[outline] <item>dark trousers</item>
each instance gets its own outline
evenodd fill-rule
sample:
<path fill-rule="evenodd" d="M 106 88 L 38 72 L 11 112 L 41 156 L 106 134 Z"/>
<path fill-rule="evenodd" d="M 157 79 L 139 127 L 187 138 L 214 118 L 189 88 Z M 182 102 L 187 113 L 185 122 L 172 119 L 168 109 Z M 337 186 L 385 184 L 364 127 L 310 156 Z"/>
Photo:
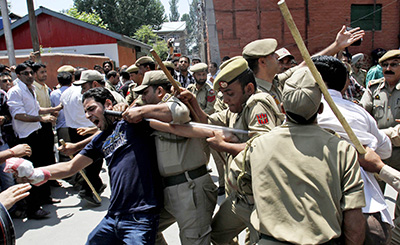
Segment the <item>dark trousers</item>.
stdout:
<path fill-rule="evenodd" d="M 31 147 L 32 151 L 32 155 L 29 157 L 24 157 L 25 159 L 30 160 L 35 168 L 50 165 L 55 163 L 54 152 L 54 136 L 51 123 L 42 123 L 42 128 L 30 134 L 28 137 L 19 139 L 19 144 L 26 143 Z M 30 195 L 26 198 L 27 204 L 27 213 L 28 215 L 32 214 L 39 209 L 42 204 L 45 203 L 46 199 L 51 198 L 50 184 L 46 183 L 36 187 L 34 185 L 30 191 Z"/>
<path fill-rule="evenodd" d="M 85 173 L 95 189 L 98 190 L 102 185 L 103 184 L 101 179 L 99 175 L 102 167 L 103 162 L 103 158 L 99 157 L 98 159 L 93 159 L 93 163 L 84 169 Z M 90 136 L 91 135 L 80 136 L 82 135 L 77 134 L 76 129 L 74 128 L 69 128 L 69 135 L 72 143 L 75 143 L 83 140 Z M 86 193 L 90 193 L 92 192 L 85 180 L 82 185 L 82 190 L 86 190 Z"/>

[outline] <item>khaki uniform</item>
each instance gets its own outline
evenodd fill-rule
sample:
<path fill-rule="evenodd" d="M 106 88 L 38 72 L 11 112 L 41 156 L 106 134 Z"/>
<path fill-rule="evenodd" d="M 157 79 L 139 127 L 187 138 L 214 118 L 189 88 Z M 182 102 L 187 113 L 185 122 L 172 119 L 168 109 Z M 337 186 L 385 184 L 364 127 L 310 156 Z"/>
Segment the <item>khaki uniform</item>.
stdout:
<path fill-rule="evenodd" d="M 161 232 L 177 220 L 180 230 L 180 238 L 182 244 L 210 244 L 211 221 L 213 212 L 217 201 L 217 188 L 214 184 L 206 168 L 209 158 L 209 147 L 205 139 L 193 138 L 186 138 L 163 132 L 155 131 L 154 133 L 157 152 L 158 166 L 161 177 L 162 176 L 165 187 L 164 192 L 164 208 L 161 213 L 160 217 L 159 232 L 157 238 L 157 244 L 165 244 Z M 162 99 L 167 103 L 172 113 L 173 119 L 172 123 L 185 123 L 190 121 L 190 113 L 187 107 L 180 100 L 168 94 Z M 193 173 L 197 173 L 198 177 L 193 177 Z M 183 177 L 184 181 L 180 181 Z"/>
<path fill-rule="evenodd" d="M 109 91 L 113 91 L 117 92 L 117 90 L 114 86 L 114 84 L 113 86 L 109 80 L 106 80 L 105 82 L 105 86 L 108 90 L 109 88 Z"/>
<path fill-rule="evenodd" d="M 190 92 L 194 94 L 199 104 L 201 109 L 207 114 L 209 115 L 213 113 L 215 111 L 214 106 L 216 99 L 215 91 L 213 90 L 212 86 L 207 83 L 206 83 L 199 89 L 197 89 L 196 84 L 190 84 L 187 88 Z"/>
<path fill-rule="evenodd" d="M 395 120 L 400 118 L 400 83 L 396 84 L 395 88 L 391 92 L 388 85 L 383 77 L 379 79 L 370 81 L 370 82 L 366 91 L 363 95 L 360 102 L 365 109 L 372 115 L 377 122 L 378 128 L 383 130 L 392 139 L 392 155 L 389 159 L 385 159 L 384 162 L 389 165 L 398 170 L 400 170 L 400 148 L 398 144 L 393 144 L 397 137 L 393 136 L 399 132 L 393 132 L 393 127 L 398 124 Z M 400 219 L 399 215 L 400 211 L 400 199 L 397 198 L 395 214 L 396 219 L 394 221 L 395 227 L 392 231 L 392 243 L 400 241 Z"/>
<path fill-rule="evenodd" d="M 132 90 L 138 86 L 137 83 L 133 82 L 134 83 L 129 84 L 128 91 L 128 93 L 126 97 L 125 98 L 128 104 L 130 105 L 139 95 Z"/>
<path fill-rule="evenodd" d="M 292 68 L 291 68 L 284 72 L 276 75 L 274 78 L 272 83 L 266 81 L 262 79 L 256 77 L 257 88 L 259 91 L 267 93 L 271 95 L 274 99 L 279 108 L 282 101 L 282 92 L 285 82 L 293 73 L 295 71 L 300 67 L 297 66 Z"/>
<path fill-rule="evenodd" d="M 252 186 L 256 208 L 251 217 L 251 222 L 262 235 L 259 244 L 276 244 L 270 240 L 284 241 L 296 244 L 322 244 L 342 235 L 343 211 L 365 207 L 363 187 L 356 151 L 350 144 L 315 125 L 300 125 L 289 122 L 275 129 L 270 132 L 255 139 L 249 147 L 248 151 L 242 151 L 236 158 L 245 158 L 244 166 L 252 175 Z M 268 239 L 268 235 L 274 238 Z"/>
<path fill-rule="evenodd" d="M 395 120 L 400 118 L 400 84 L 399 82 L 391 92 L 389 87 L 384 78 L 371 81 L 366 91 L 363 95 L 360 102 L 365 109 L 370 113 L 377 122 L 378 128 L 384 130 L 394 126 L 398 124 Z M 385 160 L 385 163 L 393 167 L 398 170 L 400 170 L 400 148 L 393 145 L 392 152 L 392 156 L 388 159 Z"/>
<path fill-rule="evenodd" d="M 232 175 L 231 164 L 233 158 L 229 155 L 227 160 L 228 164 L 226 168 L 227 173 L 225 182 L 227 191 L 230 196 L 222 203 L 218 213 L 213 217 L 211 238 L 213 243 L 218 244 L 224 244 L 229 242 L 245 228 L 249 226 L 250 232 L 251 242 L 257 242 L 258 238 L 258 234 L 250 224 L 250 216 L 254 203 L 251 197 L 239 191 L 236 184 L 236 176 Z M 209 116 L 209 123 L 211 124 L 231 127 L 236 129 L 251 130 L 259 131 L 259 133 L 268 132 L 273 128 L 281 124 L 284 118 L 283 114 L 280 113 L 275 101 L 272 96 L 266 93 L 256 93 L 249 98 L 240 114 L 230 112 L 228 109 L 224 111 Z M 239 134 L 237 136 L 240 142 L 246 142 L 251 138 L 247 135 Z"/>

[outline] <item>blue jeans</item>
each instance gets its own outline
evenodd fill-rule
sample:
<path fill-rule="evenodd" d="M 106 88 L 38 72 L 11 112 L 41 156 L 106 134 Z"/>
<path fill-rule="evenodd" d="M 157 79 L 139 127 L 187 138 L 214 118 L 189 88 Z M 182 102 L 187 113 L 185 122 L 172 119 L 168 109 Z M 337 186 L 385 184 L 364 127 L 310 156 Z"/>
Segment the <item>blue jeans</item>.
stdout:
<path fill-rule="evenodd" d="M 139 212 L 131 214 L 118 216 L 111 216 L 107 214 L 92 232 L 88 235 L 87 245 L 104 244 L 154 244 L 159 222 L 159 214 Z"/>

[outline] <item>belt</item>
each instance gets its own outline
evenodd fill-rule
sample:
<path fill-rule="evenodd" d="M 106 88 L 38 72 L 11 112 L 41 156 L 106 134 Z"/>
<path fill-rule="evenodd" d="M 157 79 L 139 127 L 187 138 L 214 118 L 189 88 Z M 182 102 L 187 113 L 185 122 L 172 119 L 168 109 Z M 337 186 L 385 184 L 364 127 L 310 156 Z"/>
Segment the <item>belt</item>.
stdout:
<path fill-rule="evenodd" d="M 186 175 L 186 173 L 191 180 L 198 178 L 208 173 L 207 169 L 205 165 L 200 166 L 200 167 L 193 170 L 183 172 L 183 173 L 172 176 L 164 177 L 163 180 L 164 187 L 167 187 L 184 183 L 189 181 Z"/>
<path fill-rule="evenodd" d="M 261 233 L 260 236 L 260 238 L 268 241 L 278 242 L 282 244 L 291 244 L 291 243 L 284 241 L 280 241 L 271 236 Z M 323 245 L 339 245 L 343 244 L 340 237 L 339 238 L 331 239 L 330 241 L 320 244 Z"/>

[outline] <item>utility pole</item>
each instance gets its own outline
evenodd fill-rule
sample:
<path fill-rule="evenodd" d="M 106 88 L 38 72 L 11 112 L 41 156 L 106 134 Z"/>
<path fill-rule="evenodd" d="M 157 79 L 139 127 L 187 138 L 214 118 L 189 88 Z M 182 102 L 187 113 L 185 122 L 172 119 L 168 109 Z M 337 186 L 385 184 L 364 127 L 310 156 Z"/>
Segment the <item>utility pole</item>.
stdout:
<path fill-rule="evenodd" d="M 9 65 L 10 67 L 16 65 L 16 62 L 15 53 L 12 35 L 9 18 L 7 4 L 6 0 L 0 0 L 1 14 L 2 14 L 3 22 L 3 28 L 6 42 L 7 52 L 9 60 Z"/>
<path fill-rule="evenodd" d="M 33 52 L 35 55 L 36 62 L 40 62 L 41 64 L 40 47 L 39 42 L 37 29 L 37 25 L 36 18 L 34 10 L 33 0 L 27 0 L 27 4 L 29 17 L 29 23 L 31 35 L 33 50 Z"/>

